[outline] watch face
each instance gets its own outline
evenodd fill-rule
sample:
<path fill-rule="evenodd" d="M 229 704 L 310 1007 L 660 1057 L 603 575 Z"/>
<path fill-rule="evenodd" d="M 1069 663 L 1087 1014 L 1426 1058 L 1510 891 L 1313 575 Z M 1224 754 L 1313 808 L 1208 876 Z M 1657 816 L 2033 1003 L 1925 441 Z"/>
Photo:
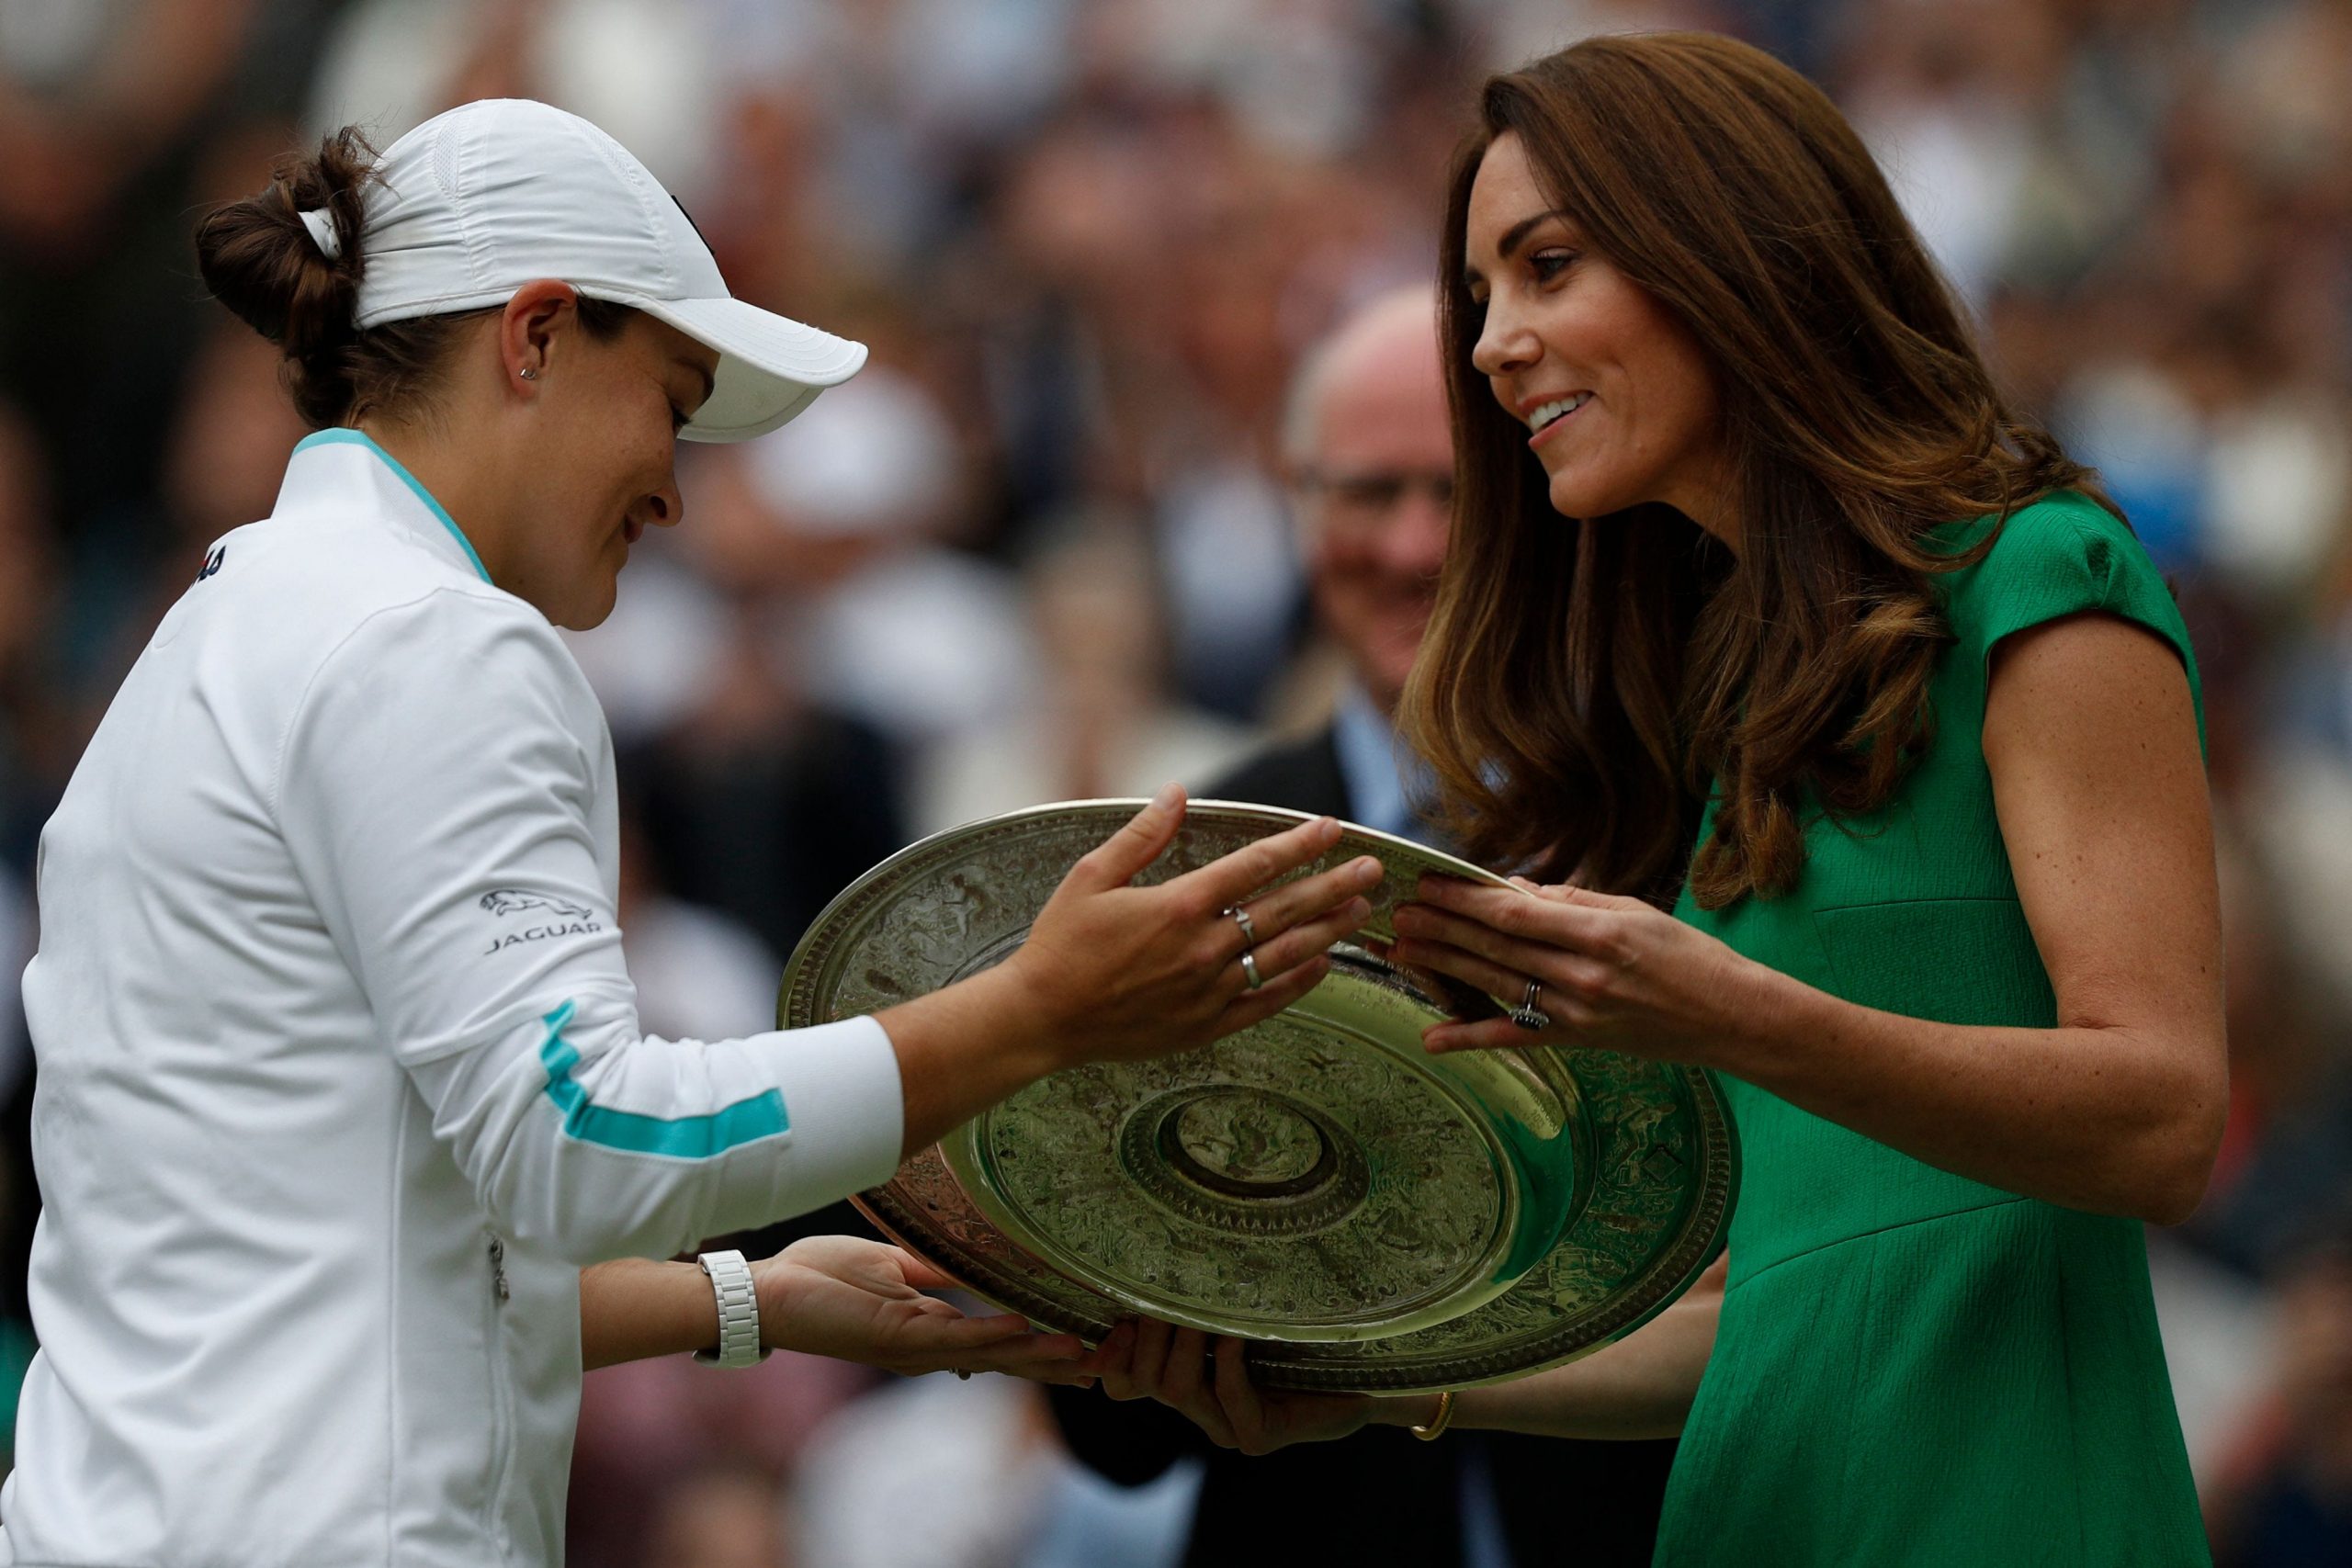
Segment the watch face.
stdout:
<path fill-rule="evenodd" d="M 1500 1381 L 1596 1349 L 1648 1319 L 1692 1280 L 1719 1247 L 1736 1180 L 1733 1133 L 1706 1072 L 1601 1052 L 1533 1048 L 1430 1055 L 1419 1033 L 1442 1018 L 1497 1012 L 1496 1001 L 1457 987 L 1440 997 L 1364 948 L 1341 943 L 1323 984 L 1279 1016 L 1198 1050 L 1147 1063 L 1079 1066 L 1032 1085 L 918 1154 L 858 1203 L 885 1230 L 981 1295 L 1048 1328 L 1098 1340 L 1121 1317 L 1142 1314 L 1252 1339 L 1256 1373 L 1272 1386 L 1401 1391 Z M 878 1010 L 985 969 L 1012 953 L 1066 871 L 1143 807 L 1144 801 L 1066 802 L 977 822 L 913 845 L 859 879 L 811 926 L 786 969 L 779 1021 L 795 1028 Z M 1138 882 L 1163 881 L 1308 818 L 1304 814 L 1235 803 L 1193 802 L 1176 843 Z M 1495 883 L 1490 874 L 1409 841 L 1353 826 L 1306 874 L 1371 852 L 1389 870 L 1365 932 L 1387 940 L 1392 906 L 1425 870 Z"/>

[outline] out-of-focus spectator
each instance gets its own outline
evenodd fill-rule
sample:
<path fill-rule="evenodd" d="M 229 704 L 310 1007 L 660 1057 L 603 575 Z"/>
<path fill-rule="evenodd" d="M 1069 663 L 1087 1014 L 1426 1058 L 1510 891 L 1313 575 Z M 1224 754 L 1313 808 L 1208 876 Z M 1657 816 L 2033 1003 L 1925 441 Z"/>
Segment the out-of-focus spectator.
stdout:
<path fill-rule="evenodd" d="M 2311 1236 L 2282 1266 L 2277 1285 L 2275 1374 L 2206 1500 L 2221 1566 L 2316 1564 L 2352 1562 L 2352 1208 L 2338 1212 L 2327 1232 Z"/>
<path fill-rule="evenodd" d="M 798 1562 L 835 1568 L 994 1568 L 1021 1563 L 1049 1526 L 1059 1476 L 1070 1462 L 1055 1444 L 1036 1385 L 995 1376 L 957 1381 L 934 1377 L 886 1385 L 834 1416 L 814 1434 L 795 1478 L 791 1500 Z"/>
<path fill-rule="evenodd" d="M 715 55 L 726 43 L 713 27 L 716 7 L 692 0 L 359 0 L 346 8 L 326 44 L 306 118 L 309 134 L 322 136 L 346 123 L 359 123 L 380 148 L 442 108 L 480 97 L 536 97 L 587 118 L 623 141 L 663 184 L 691 202 L 707 188 L 721 103 L 715 91 Z"/>
<path fill-rule="evenodd" d="M 712 633 L 718 640 L 692 704 L 663 728 L 641 735 L 621 757 L 623 775 L 631 779 L 645 850 L 663 886 L 739 920 L 775 953 L 790 953 L 811 918 L 854 878 L 905 843 L 899 753 L 872 727 L 809 701 L 774 660 L 763 606 L 722 601 Z"/>
<path fill-rule="evenodd" d="M 1032 613 L 1045 673 L 1020 711 L 1001 723 L 933 748 L 920 771 L 914 826 L 924 833 L 1024 806 L 1061 799 L 1148 795 L 1170 779 L 1197 780 L 1225 768 L 1255 740 L 1252 730 L 1182 704 L 1169 692 L 1163 629 L 1147 558 L 1130 531 L 1098 527 L 1040 559 L 1029 571 Z"/>
<path fill-rule="evenodd" d="M 306 84 L 319 35 L 334 8 L 306 0 L 15 0 L 0 8 L 0 391 L 27 409 L 56 475 L 59 517 L 71 535 L 103 533 L 107 515 L 138 514 L 157 482 L 155 442 L 130 434 L 163 428 L 176 400 L 181 364 L 214 319 L 194 283 L 188 239 L 193 207 L 230 193 L 211 186 L 213 149 L 238 140 L 250 126 L 287 115 Z M 238 174 L 246 188 L 262 183 L 257 167 Z"/>
<path fill-rule="evenodd" d="M 774 652 L 814 701 L 865 720 L 903 745 L 926 744 L 1000 722 L 1013 710 L 1035 672 L 1017 583 L 1001 570 L 943 543 L 956 532 L 966 503 L 964 462 L 955 430 L 927 389 L 885 366 L 871 366 L 776 434 L 748 446 L 709 490 L 704 522 L 683 541 L 716 582 L 766 596 Z"/>

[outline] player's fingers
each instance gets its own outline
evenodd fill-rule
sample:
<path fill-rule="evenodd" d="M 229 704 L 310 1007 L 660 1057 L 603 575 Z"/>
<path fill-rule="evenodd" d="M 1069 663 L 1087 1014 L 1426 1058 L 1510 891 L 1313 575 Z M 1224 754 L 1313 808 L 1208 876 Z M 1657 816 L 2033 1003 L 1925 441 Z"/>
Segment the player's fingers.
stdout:
<path fill-rule="evenodd" d="M 956 1348 L 978 1348 L 1002 1344 L 1050 1340 L 1064 1344 L 1063 1355 L 1081 1355 L 1083 1348 L 1070 1336 L 1035 1335 L 1026 1321 L 1015 1314 L 994 1314 L 979 1316 L 958 1316 L 953 1319 L 923 1318 L 921 1332 L 934 1342 Z"/>
<path fill-rule="evenodd" d="M 961 1289 L 960 1282 L 944 1273 L 929 1261 L 903 1249 L 899 1249 L 900 1268 L 907 1283 L 919 1291 Z"/>
<path fill-rule="evenodd" d="M 1124 886 L 1149 865 L 1171 844 L 1183 821 L 1185 798 L 1182 786 L 1170 782 L 1134 818 L 1075 863 L 1069 879 L 1096 890 Z"/>
<path fill-rule="evenodd" d="M 1335 942 L 1343 940 L 1360 929 L 1372 914 L 1368 900 L 1357 897 L 1331 911 L 1258 945 L 1251 953 L 1261 980 L 1271 979 L 1326 953 Z"/>
<path fill-rule="evenodd" d="M 1288 970 L 1256 990 L 1243 990 L 1225 1006 L 1211 1028 L 1218 1038 L 1268 1019 L 1310 992 L 1329 974 L 1329 959 L 1320 955 Z"/>
<path fill-rule="evenodd" d="M 1338 841 L 1341 830 L 1335 818 L 1322 817 L 1250 843 L 1170 883 L 1197 892 L 1213 909 L 1240 903 L 1283 874 L 1313 861 Z"/>
<path fill-rule="evenodd" d="M 1256 944 L 1263 944 L 1292 929 L 1346 905 L 1351 899 L 1379 888 L 1386 873 L 1379 861 L 1373 856 L 1359 856 L 1333 869 L 1282 885 L 1241 907 L 1250 914 Z M 1242 932 L 1237 930 L 1237 953 Z"/>
<path fill-rule="evenodd" d="M 1020 1337 L 992 1344 L 978 1344 L 963 1348 L 956 1364 L 970 1370 L 1007 1370 L 1055 1363 L 1067 1363 L 1077 1369 L 1084 1357 L 1084 1346 L 1072 1335 L 1035 1335 Z"/>

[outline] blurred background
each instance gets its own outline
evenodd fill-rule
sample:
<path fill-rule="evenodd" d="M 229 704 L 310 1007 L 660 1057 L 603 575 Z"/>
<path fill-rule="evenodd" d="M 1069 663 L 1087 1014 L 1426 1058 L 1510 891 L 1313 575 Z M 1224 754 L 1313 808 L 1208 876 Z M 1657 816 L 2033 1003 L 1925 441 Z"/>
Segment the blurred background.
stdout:
<path fill-rule="evenodd" d="M 685 200 L 740 295 L 872 344 L 873 367 L 772 440 L 684 453 L 688 525 L 639 546 L 613 620 L 574 643 L 609 712 L 628 802 L 624 923 L 650 1031 L 702 1037 L 759 1027 L 799 931 L 842 885 L 914 837 L 988 811 L 1212 776 L 1258 743 L 1322 723 L 1341 677 L 1312 628 L 1280 455 L 1284 383 L 1299 353 L 1353 303 L 1433 273 L 1441 178 L 1480 76 L 1596 30 L 1705 26 L 1761 43 L 1824 84 L 1864 129 L 1983 328 L 2009 386 L 2102 472 L 2187 605 L 2204 667 L 2228 928 L 2233 1115 L 2211 1195 L 2189 1224 L 2149 1238 L 2184 1427 L 2225 1562 L 2352 1562 L 2352 0 L 0 0 L 0 973 L 15 976 L 37 936 L 28 890 L 38 832 L 115 685 L 215 536 L 267 513 L 299 425 L 277 386 L 273 351 L 203 297 L 188 241 L 202 205 L 260 187 L 274 155 L 348 120 L 388 141 L 437 108 L 480 96 L 537 96 L 588 115 L 627 142 Z M 1116 1494 L 1073 1467 L 1023 1384 L 882 1379 L 783 1354 L 749 1374 L 645 1363 L 589 1377 L 575 1471 L 572 1561 L 592 1567 L 1165 1564 L 1181 1548 L 1184 1478 Z M 38 1201 L 22 1144 L 31 1067 L 10 979 L 5 1007 L 0 1388 L 8 1406 L 30 1341 L 21 1258 Z"/>

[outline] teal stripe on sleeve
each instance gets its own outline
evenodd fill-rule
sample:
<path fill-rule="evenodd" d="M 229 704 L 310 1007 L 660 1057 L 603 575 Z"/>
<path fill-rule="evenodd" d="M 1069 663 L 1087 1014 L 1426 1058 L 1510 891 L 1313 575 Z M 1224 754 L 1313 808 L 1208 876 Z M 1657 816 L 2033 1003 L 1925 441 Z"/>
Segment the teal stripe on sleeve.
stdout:
<path fill-rule="evenodd" d="M 292 449 L 298 454 L 311 447 L 332 445 L 356 445 L 371 452 L 399 478 L 452 536 L 483 582 L 491 582 L 491 578 L 469 539 L 438 501 L 408 469 L 364 432 L 350 427 L 336 427 L 317 432 L 304 438 Z"/>
<path fill-rule="evenodd" d="M 548 1074 L 546 1094 L 562 1113 L 562 1132 L 574 1139 L 622 1151 L 691 1159 L 708 1159 L 747 1144 L 783 1134 L 790 1128 L 781 1092 L 773 1088 L 707 1115 L 668 1119 L 595 1105 L 571 1075 L 581 1060 L 577 1050 L 561 1037 L 575 1011 L 575 1002 L 569 1000 L 543 1018 L 548 1032 L 538 1053 Z"/>

